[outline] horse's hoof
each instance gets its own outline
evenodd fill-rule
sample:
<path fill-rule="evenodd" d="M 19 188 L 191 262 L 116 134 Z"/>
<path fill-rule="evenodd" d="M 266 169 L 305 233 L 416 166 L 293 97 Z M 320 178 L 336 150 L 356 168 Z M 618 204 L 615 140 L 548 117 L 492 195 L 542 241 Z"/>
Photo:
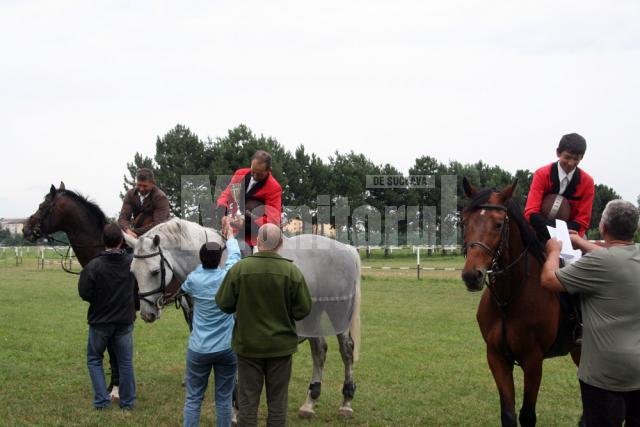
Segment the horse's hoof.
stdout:
<path fill-rule="evenodd" d="M 111 391 L 110 396 L 110 400 L 112 401 L 119 400 L 119 388 L 118 386 L 114 386 Z"/>
<path fill-rule="evenodd" d="M 303 419 L 310 419 L 314 417 L 315 413 L 314 409 L 302 407 L 298 410 L 298 416 Z"/>
<path fill-rule="evenodd" d="M 353 418 L 353 410 L 351 407 L 343 406 L 344 407 L 340 407 L 339 412 L 340 416 L 345 419 L 349 419 Z"/>

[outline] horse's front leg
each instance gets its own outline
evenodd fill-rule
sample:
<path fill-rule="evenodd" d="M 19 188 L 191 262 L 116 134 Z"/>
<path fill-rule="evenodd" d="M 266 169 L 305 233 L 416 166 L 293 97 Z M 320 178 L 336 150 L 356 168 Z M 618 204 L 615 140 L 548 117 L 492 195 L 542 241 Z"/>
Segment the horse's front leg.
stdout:
<path fill-rule="evenodd" d="M 328 346 L 324 337 L 308 338 L 310 344 L 313 363 L 312 376 L 309 388 L 305 402 L 298 411 L 298 415 L 303 418 L 311 418 L 315 413 L 314 408 L 320 396 L 323 372 Z"/>
<path fill-rule="evenodd" d="M 113 350 L 112 345 L 110 343 L 107 347 L 109 357 L 110 373 L 110 383 L 108 389 L 110 396 L 111 400 L 119 399 L 119 368 L 116 354 Z"/>
<path fill-rule="evenodd" d="M 515 395 L 513 377 L 513 363 L 507 360 L 506 358 L 498 349 L 487 348 L 487 357 L 490 368 L 497 386 L 500 398 L 501 416 L 501 423 L 503 427 L 517 427 L 517 423 L 515 411 Z"/>
<path fill-rule="evenodd" d="M 532 427 L 536 425 L 537 418 L 535 411 L 536 403 L 542 376 L 542 369 L 543 357 L 541 353 L 537 352 L 526 359 L 523 364 L 524 378 L 524 386 L 523 403 L 520 411 L 519 418 L 520 424 L 524 427 Z"/>
<path fill-rule="evenodd" d="M 353 415 L 353 410 L 351 404 L 355 393 L 356 387 L 353 376 L 354 358 L 354 344 L 349 331 L 347 331 L 337 336 L 340 347 L 340 351 L 345 369 L 345 379 L 342 392 L 343 394 L 343 401 L 339 411 L 340 415 L 345 418 L 351 418 Z"/>

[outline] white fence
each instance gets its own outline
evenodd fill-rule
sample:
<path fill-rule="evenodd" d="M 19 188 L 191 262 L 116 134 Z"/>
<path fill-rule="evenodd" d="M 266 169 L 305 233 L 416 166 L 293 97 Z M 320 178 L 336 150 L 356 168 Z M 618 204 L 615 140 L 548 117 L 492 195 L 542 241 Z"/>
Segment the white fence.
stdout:
<path fill-rule="evenodd" d="M 12 247 L 4 246 L 0 248 L 0 260 L 6 266 L 12 265 L 19 266 L 23 264 L 25 257 L 30 258 L 35 258 L 37 261 L 37 268 L 42 270 L 47 266 L 55 266 L 59 268 L 63 261 L 65 267 L 71 270 L 77 262 L 72 247 L 67 257 L 68 246 L 38 246 Z"/>

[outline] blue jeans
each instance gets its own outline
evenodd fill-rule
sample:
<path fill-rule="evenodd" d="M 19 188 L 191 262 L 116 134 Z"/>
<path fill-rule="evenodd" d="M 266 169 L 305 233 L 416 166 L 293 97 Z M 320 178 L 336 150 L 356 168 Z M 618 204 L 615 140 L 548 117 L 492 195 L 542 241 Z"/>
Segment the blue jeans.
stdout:
<path fill-rule="evenodd" d="M 103 356 L 108 344 L 110 344 L 117 358 L 120 377 L 119 393 L 120 397 L 120 407 L 128 409 L 132 408 L 136 397 L 135 382 L 132 359 L 133 355 L 133 324 L 128 325 L 111 323 L 89 325 L 89 330 L 87 350 L 87 364 L 94 391 L 94 407 L 99 408 L 109 407 L 111 403 L 106 385 L 103 367 Z"/>
<path fill-rule="evenodd" d="M 235 381 L 237 366 L 237 359 L 235 353 L 230 349 L 219 352 L 206 354 L 196 352 L 188 349 L 186 359 L 186 372 L 185 376 L 186 396 L 184 408 L 184 420 L 183 424 L 185 427 L 198 426 L 200 417 L 201 405 L 205 395 L 211 370 L 213 369 L 215 381 L 216 426 L 221 427 L 231 426 L 232 412 L 232 396 L 235 385 Z"/>

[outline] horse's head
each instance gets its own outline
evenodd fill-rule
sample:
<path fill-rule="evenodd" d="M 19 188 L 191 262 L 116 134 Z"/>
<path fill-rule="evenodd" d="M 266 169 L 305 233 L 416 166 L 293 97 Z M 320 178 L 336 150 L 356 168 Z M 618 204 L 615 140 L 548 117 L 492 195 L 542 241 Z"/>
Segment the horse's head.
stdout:
<path fill-rule="evenodd" d="M 463 212 L 462 217 L 464 232 L 465 263 L 462 273 L 462 278 L 469 291 L 481 291 L 484 284 L 485 274 L 495 266 L 505 247 L 508 236 L 509 218 L 507 210 L 507 203 L 512 197 L 518 180 L 500 191 L 484 190 L 479 190 L 473 186 L 464 177 L 463 184 L 465 195 L 471 200 Z"/>
<path fill-rule="evenodd" d="M 169 251 L 164 252 L 160 243 L 160 235 L 155 235 L 150 237 L 146 236 L 141 237 L 135 241 L 134 252 L 134 259 L 131 265 L 131 270 L 138 283 L 139 291 L 141 316 L 145 322 L 153 322 L 161 316 L 163 306 L 166 298 L 178 291 L 180 283 L 175 277 L 173 267 L 174 262 Z"/>
<path fill-rule="evenodd" d="M 58 195 L 65 190 L 64 183 L 61 182 L 60 186 L 57 190 L 52 184 L 50 190 L 45 196 L 43 201 L 39 206 L 37 211 L 29 217 L 24 226 L 23 231 L 24 237 L 28 240 L 33 241 L 52 233 L 58 229 L 59 225 L 56 218 L 55 212 L 57 205 Z"/>

